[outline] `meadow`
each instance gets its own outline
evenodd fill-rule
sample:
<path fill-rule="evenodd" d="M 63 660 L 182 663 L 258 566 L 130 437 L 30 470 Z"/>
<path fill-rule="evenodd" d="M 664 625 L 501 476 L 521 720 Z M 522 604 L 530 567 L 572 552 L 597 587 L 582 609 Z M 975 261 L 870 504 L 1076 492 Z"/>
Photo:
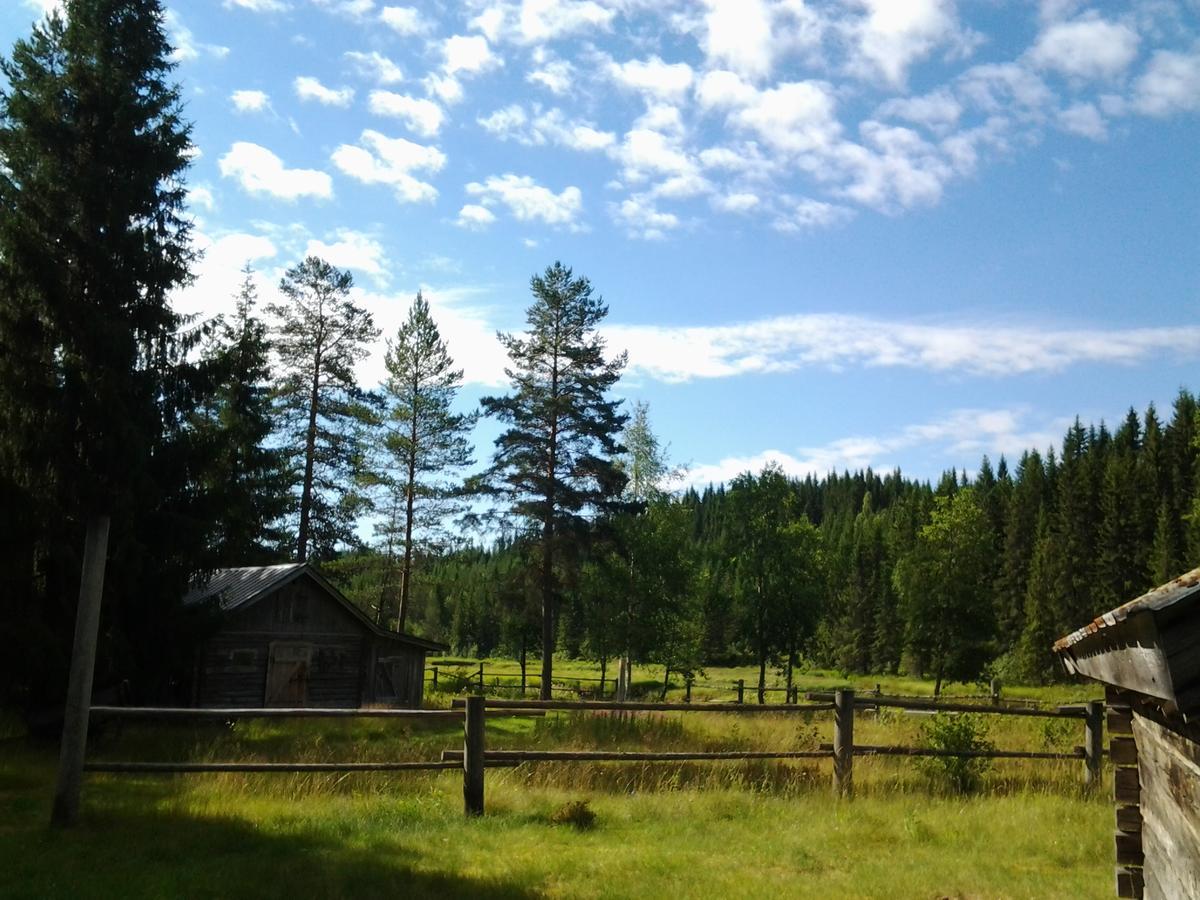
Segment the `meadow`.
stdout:
<path fill-rule="evenodd" d="M 462 815 L 462 779 L 458 773 L 139 776 L 88 776 L 80 827 L 65 833 L 47 829 L 57 748 L 21 734 L 14 726 L 0 745 L 0 897 L 26 897 L 461 897 L 1102 897 L 1111 896 L 1111 787 L 1086 790 L 1078 761 L 996 761 L 974 795 L 959 796 L 943 778 L 907 759 L 857 758 L 853 800 L 833 799 L 828 760 L 667 763 L 547 763 L 487 771 L 487 816 L 469 821 Z M 431 759 L 462 744 L 458 725 L 383 721 L 257 721 L 192 726 L 108 725 L 92 735 L 91 759 L 130 759 L 306 761 Z M 831 738 L 829 713 L 568 713 L 489 720 L 487 738 L 491 748 L 648 749 L 809 749 Z M 988 716 L 989 738 L 1002 749 L 1068 749 L 1080 743 L 1082 726 L 1074 721 Z M 861 743 L 919 743 L 926 718 L 889 710 L 859 715 L 856 738 Z M 1024 692 L 1032 699 L 1057 702 L 1087 698 L 1089 689 L 1076 685 Z M 887 679 L 884 693 L 930 693 L 928 683 Z M 803 689 L 840 683 L 832 673 L 805 673 Z M 712 670 L 711 689 L 744 676 L 736 670 Z M 431 706 L 447 706 L 453 693 L 439 690 L 428 697 Z M 661 670 L 637 670 L 637 684 L 661 679 Z M 977 685 L 957 685 L 951 693 L 980 693 Z"/>

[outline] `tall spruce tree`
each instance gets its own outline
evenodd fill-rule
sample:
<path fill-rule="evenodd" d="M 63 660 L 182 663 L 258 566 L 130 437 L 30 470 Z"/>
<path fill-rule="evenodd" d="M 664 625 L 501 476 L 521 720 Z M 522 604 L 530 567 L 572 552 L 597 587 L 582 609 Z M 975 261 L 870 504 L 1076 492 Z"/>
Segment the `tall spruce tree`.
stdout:
<path fill-rule="evenodd" d="M 217 386 L 213 397 L 202 404 L 193 419 L 198 441 L 206 445 L 210 461 L 203 477 L 204 492 L 213 511 L 214 526 L 209 553 L 215 565 L 258 565 L 277 560 L 287 543 L 282 523 L 292 505 L 290 489 L 292 476 L 284 449 L 269 444 L 275 427 L 271 397 L 269 348 L 266 325 L 253 313 L 257 298 L 253 269 L 246 265 L 232 320 L 221 319 L 206 352 L 206 361 Z"/>
<path fill-rule="evenodd" d="M 0 63 L 0 423 L 0 537 L 4 558 L 0 563 L 0 629 L 6 636 L 0 680 L 0 699 L 31 705 L 53 702 L 63 692 L 78 585 L 78 551 L 88 519 L 111 516 L 102 644 L 96 668 L 97 685 L 128 676 L 147 692 L 167 683 L 167 671 L 179 658 L 168 627 L 207 527 L 192 504 L 195 451 L 183 423 L 196 383 L 184 357 L 191 344 L 167 299 L 171 291 L 188 282 L 193 255 L 184 204 L 190 142 L 158 0 L 67 0 L 63 14 L 52 13 Z"/>
<path fill-rule="evenodd" d="M 626 481 L 614 461 L 621 449 L 617 437 L 627 418 L 608 394 L 619 378 L 626 361 L 625 354 L 606 360 L 604 342 L 596 330 L 607 314 L 607 306 L 593 292 L 589 281 L 557 262 L 530 280 L 534 300 L 526 311 L 528 330 L 524 337 L 504 333 L 498 336 L 510 359 L 511 395 L 482 398 L 482 409 L 508 426 L 497 439 L 488 484 L 508 502 L 511 512 L 537 530 L 539 585 L 542 607 L 542 698 L 550 697 L 561 579 L 557 564 L 570 558 L 571 543 L 578 545 L 587 529 L 586 515 L 613 505 Z"/>
<path fill-rule="evenodd" d="M 396 631 L 403 631 L 410 606 L 412 577 L 417 551 L 429 552 L 447 544 L 447 520 L 464 507 L 460 471 L 473 460 L 469 436 L 478 416 L 454 412 L 453 407 L 464 373 L 456 368 L 422 295 L 418 293 L 394 340 L 389 341 L 385 361 L 388 373 L 383 392 L 384 411 L 382 484 L 388 496 L 381 526 L 390 570 L 399 546 L 399 586 L 396 615 Z M 385 605 L 381 597 L 381 614 Z"/>
<path fill-rule="evenodd" d="M 311 255 L 285 272 L 279 287 L 287 302 L 268 305 L 267 311 L 276 318 L 272 340 L 282 368 L 274 389 L 287 442 L 297 462 L 299 515 L 295 557 L 300 561 L 333 557 L 339 544 L 354 543 L 353 520 L 367 506 L 361 489 L 364 473 L 364 433 L 374 420 L 375 397 L 358 386 L 353 366 L 369 354 L 369 344 L 381 334 L 369 313 L 355 304 L 350 296 L 353 275 Z"/>

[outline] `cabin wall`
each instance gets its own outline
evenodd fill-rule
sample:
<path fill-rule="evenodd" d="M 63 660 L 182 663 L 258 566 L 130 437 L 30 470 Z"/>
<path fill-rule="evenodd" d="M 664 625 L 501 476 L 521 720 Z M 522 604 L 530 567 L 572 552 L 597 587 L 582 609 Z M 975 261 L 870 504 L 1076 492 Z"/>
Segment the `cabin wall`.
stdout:
<path fill-rule="evenodd" d="M 368 702 L 415 708 L 421 706 L 425 652 L 419 648 L 377 636 L 314 581 L 300 577 L 243 609 L 230 613 L 218 633 L 204 643 L 199 653 L 196 704 L 203 707 L 245 707 L 302 705 L 314 707 L 356 708 Z M 290 650 L 289 657 L 307 657 L 308 662 L 290 662 L 291 671 L 272 670 L 272 645 L 279 650 Z M 378 672 L 382 660 L 388 678 Z"/>
<path fill-rule="evenodd" d="M 1159 900 L 1200 896 L 1200 743 L 1196 732 L 1159 715 L 1151 715 L 1148 705 L 1134 706 L 1133 732 L 1137 748 L 1142 824 L 1141 838 L 1144 855 L 1144 897 Z"/>

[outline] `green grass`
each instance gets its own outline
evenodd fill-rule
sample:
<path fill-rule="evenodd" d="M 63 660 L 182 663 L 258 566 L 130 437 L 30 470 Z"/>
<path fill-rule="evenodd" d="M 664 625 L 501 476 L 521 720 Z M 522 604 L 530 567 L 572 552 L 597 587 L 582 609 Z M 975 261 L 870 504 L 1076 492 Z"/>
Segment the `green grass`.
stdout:
<path fill-rule="evenodd" d="M 828 762 L 548 763 L 487 772 L 487 817 L 467 821 L 462 814 L 461 777 L 454 773 L 272 775 L 234 774 L 164 777 L 88 776 L 80 827 L 59 833 L 47 829 L 56 747 L 13 736 L 0 741 L 0 897 L 31 897 L 464 897 L 887 897 L 1108 897 L 1111 893 L 1111 809 L 1106 788 L 1086 793 L 1079 762 L 997 762 L 976 797 L 957 797 L 905 759 L 857 759 L 855 765 L 856 797 L 845 803 L 831 798 Z M 186 728 L 143 725 L 108 728 L 93 735 L 92 759 L 301 760 L 429 759 L 445 748 L 461 747 L 461 730 L 450 724 L 415 725 L 377 720 L 266 720 Z M 829 714 L 671 714 L 567 714 L 488 721 L 488 745 L 495 748 L 800 749 L 831 739 Z M 1072 721 L 994 716 L 990 736 L 999 748 L 1062 749 L 1079 743 L 1083 726 Z M 857 716 L 856 739 L 863 743 L 914 743 L 923 718 L 885 711 Z M 597 819 L 587 831 L 552 821 L 574 801 L 586 801 Z"/>

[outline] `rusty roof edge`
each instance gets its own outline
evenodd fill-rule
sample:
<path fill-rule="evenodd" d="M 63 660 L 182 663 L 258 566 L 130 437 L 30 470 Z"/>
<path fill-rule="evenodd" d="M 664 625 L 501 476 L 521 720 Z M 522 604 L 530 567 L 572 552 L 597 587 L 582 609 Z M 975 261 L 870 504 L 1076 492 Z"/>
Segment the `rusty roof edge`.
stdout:
<path fill-rule="evenodd" d="M 1200 596 L 1200 566 L 1098 617 L 1086 625 L 1058 639 L 1053 646 L 1054 653 L 1063 653 L 1080 642 L 1104 629 L 1117 626 L 1136 613 L 1160 611 L 1187 599 Z"/>

